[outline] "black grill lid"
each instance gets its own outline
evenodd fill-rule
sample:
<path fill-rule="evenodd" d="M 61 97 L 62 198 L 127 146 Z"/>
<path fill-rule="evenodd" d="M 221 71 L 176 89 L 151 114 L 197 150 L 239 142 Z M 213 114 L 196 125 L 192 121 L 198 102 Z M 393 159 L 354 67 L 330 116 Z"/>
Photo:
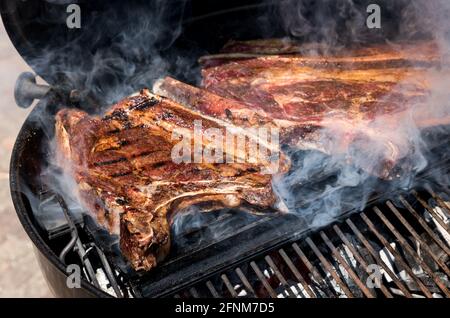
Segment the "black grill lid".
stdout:
<path fill-rule="evenodd" d="M 51 85 L 68 91 L 76 89 L 104 105 L 108 105 L 141 88 L 151 86 L 154 80 L 165 75 L 171 75 L 186 82 L 195 83 L 199 76 L 197 60 L 202 54 L 215 53 L 230 39 L 246 39 L 292 36 L 302 41 L 328 41 L 330 31 L 345 42 L 358 43 L 363 40 L 389 39 L 389 32 L 396 30 L 396 21 L 388 12 L 400 12 L 404 1 L 383 1 L 385 21 L 381 30 L 368 30 L 361 15 L 365 14 L 367 5 L 372 0 L 353 0 L 355 7 L 348 6 L 346 0 L 329 1 L 263 0 L 126 0 L 0 0 L 1 15 L 7 31 L 17 49 L 34 71 Z M 69 28 L 66 21 L 74 12 L 67 9 L 69 5 L 76 5 L 80 8 L 81 28 Z M 356 27 L 362 32 L 351 32 Z M 358 20 L 354 16 L 355 12 L 359 12 Z M 297 15 L 301 15 L 303 19 L 296 19 Z M 298 32 L 303 29 L 309 32 Z"/>
<path fill-rule="evenodd" d="M 109 104 L 141 88 L 150 86 L 154 80 L 164 75 L 171 74 L 189 82 L 194 82 L 197 74 L 196 61 L 199 56 L 219 48 L 229 39 L 235 37 L 238 29 L 241 34 L 246 33 L 248 38 L 256 37 L 246 29 L 236 27 L 236 23 L 242 23 L 246 20 L 252 20 L 248 25 L 254 25 L 255 11 L 267 5 L 267 1 L 251 1 L 163 0 L 127 0 L 92 1 L 40 0 L 27 1 L 17 0 L 0 0 L 0 9 L 5 28 L 18 51 L 35 72 L 51 85 L 68 90 L 76 89 L 88 93 L 104 104 Z M 67 8 L 75 3 L 80 8 L 81 28 L 68 28 L 67 19 L 74 13 Z M 230 9 L 235 20 L 229 18 Z"/>
<path fill-rule="evenodd" d="M 82 1 L 49 0 L 20 1 L 2 0 L 1 5 L 1 14 L 6 29 L 15 47 L 34 71 L 51 85 L 71 89 L 83 89 L 88 88 L 97 96 L 107 95 L 106 100 L 113 98 L 109 89 L 117 84 L 128 80 L 130 84 L 145 85 L 140 82 L 152 77 L 147 74 L 144 66 L 159 62 L 155 58 L 170 45 L 179 34 L 179 27 L 183 14 L 185 0 L 161 1 L 117 1 Z M 69 11 L 67 2 L 78 5 L 80 9 L 81 28 L 69 28 L 66 21 L 75 11 Z M 132 87 L 125 87 L 123 94 Z M 164 65 L 160 65 L 161 72 Z"/>

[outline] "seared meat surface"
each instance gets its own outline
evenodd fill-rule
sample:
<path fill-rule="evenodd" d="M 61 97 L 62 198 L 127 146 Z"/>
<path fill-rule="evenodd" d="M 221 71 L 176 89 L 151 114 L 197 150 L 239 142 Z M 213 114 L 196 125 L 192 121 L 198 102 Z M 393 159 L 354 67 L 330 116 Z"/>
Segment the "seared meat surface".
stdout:
<path fill-rule="evenodd" d="M 255 209 L 266 210 L 275 207 L 276 199 L 271 186 L 271 175 L 262 172 L 265 162 L 251 159 L 254 154 L 245 149 L 233 148 L 233 155 L 238 163 L 175 163 L 171 153 L 179 140 L 172 135 L 175 130 L 180 128 L 192 133 L 195 120 L 201 120 L 203 129 L 214 128 L 242 133 L 241 129 L 219 120 L 188 109 L 174 102 L 151 94 L 145 90 L 138 95 L 124 100 L 114 106 L 102 117 L 91 116 L 78 110 L 64 109 L 58 113 L 56 126 L 57 140 L 62 156 L 59 162 L 75 179 L 78 185 L 80 199 L 90 211 L 94 212 L 100 225 L 119 235 L 122 252 L 135 269 L 149 270 L 158 264 L 168 253 L 170 245 L 170 223 L 175 213 L 193 205 L 198 205 L 200 209 L 206 210 L 247 205 Z M 281 173 L 287 171 L 290 163 L 283 157 L 279 161 Z M 224 149 L 224 156 L 230 155 L 230 149 Z M 203 140 L 203 147 L 208 147 L 207 141 Z M 264 145 L 266 141 L 257 141 Z"/>

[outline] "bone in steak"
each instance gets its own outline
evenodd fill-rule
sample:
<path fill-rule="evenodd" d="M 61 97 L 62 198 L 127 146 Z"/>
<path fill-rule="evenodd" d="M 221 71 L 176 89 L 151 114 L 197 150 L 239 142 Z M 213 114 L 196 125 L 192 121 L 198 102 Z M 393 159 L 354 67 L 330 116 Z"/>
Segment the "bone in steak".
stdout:
<path fill-rule="evenodd" d="M 153 93 L 166 97 L 191 109 L 195 109 L 210 115 L 230 122 L 241 127 L 269 127 L 278 128 L 280 132 L 280 142 L 285 145 L 292 145 L 297 146 L 300 138 L 304 141 L 310 137 L 317 127 L 318 121 L 314 118 L 305 118 L 301 121 L 297 121 L 273 118 L 272 114 L 267 112 L 257 105 L 247 103 L 233 99 L 222 97 L 207 90 L 195 87 L 170 77 L 166 77 L 157 81 L 153 87 Z"/>
<path fill-rule="evenodd" d="M 435 42 L 426 42 L 378 45 L 352 49 L 327 51 L 325 46 L 314 44 L 302 45 L 286 40 L 271 39 L 242 42 L 231 42 L 224 47 L 224 53 L 202 57 L 199 62 L 203 65 L 203 90 L 188 85 L 169 78 L 160 81 L 153 87 L 157 93 L 175 100 L 187 106 L 200 109 L 206 113 L 228 119 L 239 125 L 272 124 L 282 129 L 281 140 L 294 147 L 304 149 L 317 149 L 330 153 L 347 153 L 352 143 L 367 139 L 379 139 L 384 152 L 385 163 L 374 171 L 369 167 L 370 172 L 384 178 L 390 177 L 390 169 L 399 160 L 400 152 L 394 140 L 382 140 L 379 128 L 372 122 L 384 117 L 384 129 L 395 129 L 399 120 L 406 118 L 405 114 L 414 107 L 414 119 L 418 127 L 426 127 L 450 122 L 449 118 L 431 118 L 426 102 L 429 97 L 429 70 L 442 65 Z M 320 140 L 321 136 L 316 130 L 325 128 L 346 137 L 327 145 Z"/>
<path fill-rule="evenodd" d="M 138 95 L 121 101 L 102 117 L 92 116 L 78 110 L 64 109 L 57 114 L 56 129 L 58 146 L 64 157 L 59 161 L 75 179 L 78 185 L 80 199 L 90 211 L 95 212 L 98 222 L 112 233 L 119 234 L 121 250 L 135 269 L 149 270 L 158 264 L 168 253 L 170 245 L 170 223 L 175 213 L 193 205 L 205 210 L 246 205 L 254 209 L 268 209 L 275 206 L 276 198 L 272 191 L 270 175 L 262 173 L 263 162 L 247 160 L 242 163 L 175 163 L 170 155 L 179 139 L 172 140 L 172 132 L 179 127 L 193 132 L 195 120 L 201 120 L 203 129 L 215 128 L 243 133 L 241 128 L 186 108 L 174 102 L 151 94 L 145 89 Z M 255 156 L 244 149 L 224 149 L 224 156 L 231 151 L 236 158 Z M 290 163 L 282 157 L 279 161 L 281 174 L 288 169 Z M 207 147 L 207 142 L 203 141 L 203 147 Z M 263 146 L 265 141 L 258 140 Z"/>

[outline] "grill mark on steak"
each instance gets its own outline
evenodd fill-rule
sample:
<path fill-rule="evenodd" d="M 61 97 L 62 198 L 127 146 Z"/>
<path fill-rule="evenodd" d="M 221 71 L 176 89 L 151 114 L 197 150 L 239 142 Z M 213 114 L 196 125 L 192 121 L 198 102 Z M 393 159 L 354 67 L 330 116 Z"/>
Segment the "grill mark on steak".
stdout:
<path fill-rule="evenodd" d="M 129 200 L 126 198 L 116 198 L 116 203 L 120 205 L 125 205 L 129 204 Z"/>
<path fill-rule="evenodd" d="M 119 144 L 119 149 L 120 149 L 124 146 L 130 145 L 131 143 L 130 141 L 126 140 L 121 140 L 117 143 Z"/>
<path fill-rule="evenodd" d="M 117 134 L 124 130 L 122 130 L 118 128 L 112 130 L 110 130 L 105 133 L 107 134 Z"/>
<path fill-rule="evenodd" d="M 129 108 L 130 110 L 134 110 L 141 111 L 154 106 L 158 104 L 159 102 L 156 98 L 152 97 L 149 99 L 145 100 L 140 103 L 134 105 Z"/>
<path fill-rule="evenodd" d="M 123 157 L 121 158 L 120 158 L 112 160 L 102 162 L 94 163 L 94 166 L 100 167 L 122 162 L 127 161 L 127 159 Z"/>
<path fill-rule="evenodd" d="M 122 123 L 123 128 L 122 130 L 127 130 L 135 128 L 129 119 L 129 111 L 142 111 L 154 106 L 158 104 L 160 101 L 153 97 L 147 98 L 142 98 L 142 93 L 141 95 L 130 97 L 128 102 L 130 106 L 126 110 L 121 108 L 112 111 L 109 115 L 103 116 L 102 121 L 112 121 L 116 120 Z M 121 130 L 119 129 L 114 129 L 108 133 L 119 133 Z M 138 125 L 137 128 L 144 125 Z"/>
<path fill-rule="evenodd" d="M 123 133 L 128 133 L 128 131 L 134 129 L 138 129 L 145 128 L 145 125 L 136 125 L 138 126 L 125 127 L 112 129 L 113 130 L 108 130 L 104 133 L 109 134 L 113 134 L 111 135 Z"/>
<path fill-rule="evenodd" d="M 134 154 L 130 157 L 134 159 L 134 158 L 145 157 L 143 156 L 148 156 L 158 151 L 144 151 L 144 152 L 136 154 Z"/>
<path fill-rule="evenodd" d="M 127 172 L 117 173 L 111 175 L 112 178 L 116 178 L 130 175 L 131 174 L 133 173 L 130 171 Z"/>
<path fill-rule="evenodd" d="M 103 117 L 102 120 L 105 121 L 115 120 L 124 121 L 128 121 L 128 116 L 126 112 L 124 110 L 120 109 L 121 110 L 116 110 L 114 111 L 109 115 Z"/>

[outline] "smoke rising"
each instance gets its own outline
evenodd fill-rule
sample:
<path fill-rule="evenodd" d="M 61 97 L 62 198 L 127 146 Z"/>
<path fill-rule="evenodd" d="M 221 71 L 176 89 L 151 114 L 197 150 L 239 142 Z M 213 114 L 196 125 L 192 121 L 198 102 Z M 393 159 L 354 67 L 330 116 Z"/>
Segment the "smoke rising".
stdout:
<path fill-rule="evenodd" d="M 266 13 L 258 17 L 258 21 L 272 21 L 274 17 L 287 35 L 301 42 L 318 42 L 324 44 L 325 51 L 313 52 L 319 55 L 350 46 L 363 46 L 368 43 L 433 38 L 439 45 L 442 66 L 430 69 L 423 80 L 429 83 L 431 89 L 426 97 L 394 117 L 381 115 L 372 121 L 351 123 L 349 130 L 343 129 L 348 123 L 342 124 L 331 118 L 320 132 L 322 142 L 328 152 L 288 150 L 295 167 L 289 174 L 274 182 L 274 190 L 291 212 L 309 220 L 309 224 L 314 227 L 324 226 L 344 212 L 355 209 L 363 209 L 373 192 L 404 189 L 414 186 L 417 175 L 426 169 L 433 160 L 436 138 L 423 136 L 423 129 L 429 122 L 448 123 L 450 104 L 448 60 L 450 49 L 449 30 L 450 3 L 444 0 L 424 1 L 377 1 L 382 10 L 382 28 L 378 30 L 367 29 L 365 7 L 373 1 L 342 0 L 306 1 L 287 0 L 280 2 L 270 1 L 271 6 Z M 77 89 L 99 101 L 100 106 L 107 106 L 144 87 L 151 87 L 154 81 L 168 74 L 178 78 L 199 78 L 196 60 L 201 48 L 174 49 L 174 43 L 181 35 L 185 1 L 169 1 L 157 0 L 145 5 L 128 6 L 124 3 L 121 10 L 104 8 L 107 14 L 99 15 L 95 21 L 88 21 L 83 27 L 93 31 L 87 36 L 83 33 L 66 42 L 48 48 L 46 52 L 33 60 L 34 67 L 59 76 L 61 87 L 66 90 Z M 185 232 L 190 227 L 197 228 L 210 220 L 194 208 L 174 222 L 175 233 Z M 78 185 L 64 175 L 48 169 L 44 174 L 58 181 L 48 183 L 52 190 L 63 194 L 67 198 Z M 226 235 L 229 224 L 225 222 L 208 232 L 211 237 Z M 355 136 L 344 152 L 334 148 L 347 138 L 349 132 Z M 440 127 L 430 135 L 435 136 L 446 129 Z M 448 182 L 444 176 L 435 175 L 439 182 Z M 382 102 L 387 102 L 395 96 L 386 96 Z M 390 181 L 380 181 L 374 173 Z M 409 83 L 398 83 L 398 90 Z M 393 161 L 400 164 L 394 169 L 391 165 Z M 98 107 L 95 111 L 100 112 L 105 108 Z M 62 18 L 56 13 L 55 20 Z"/>
<path fill-rule="evenodd" d="M 388 40 L 415 40 L 419 38 L 427 38 L 435 36 L 446 28 L 445 18 L 449 6 L 445 1 L 439 0 L 426 1 L 422 0 L 397 0 L 393 1 L 383 0 L 378 1 L 362 0 L 329 0 L 317 1 L 305 0 L 301 1 L 295 0 L 284 0 L 276 9 L 283 28 L 287 34 L 304 42 L 327 43 L 329 50 L 341 46 L 352 46 L 360 44 L 364 45 L 375 42 L 384 42 Z M 371 29 L 367 27 L 366 20 L 368 16 L 367 9 L 370 4 L 377 4 L 381 9 L 381 29 Z M 437 22 L 442 21 L 443 25 Z"/>
<path fill-rule="evenodd" d="M 30 65 L 43 77 L 55 80 L 54 89 L 66 93 L 76 89 L 81 99 L 78 106 L 91 113 L 101 113 L 117 101 L 145 87 L 151 87 L 153 81 L 167 74 L 183 77 L 195 72 L 195 56 L 189 48 L 185 50 L 178 47 L 172 51 L 174 41 L 179 37 L 182 29 L 182 21 L 186 0 L 169 1 L 157 0 L 155 1 L 132 1 L 131 5 L 123 1 L 97 2 L 92 4 L 81 2 L 82 23 L 80 30 L 69 30 L 65 28 L 67 14 L 65 9 L 68 4 L 58 3 L 47 4 L 43 1 L 38 4 L 46 14 L 34 18 L 30 22 L 44 24 L 56 34 L 40 44 L 39 51 L 28 56 Z M 62 195 L 66 200 L 75 218 L 80 218 L 84 209 L 74 203 L 80 201 L 76 190 L 78 186 L 71 176 L 57 167 L 58 155 L 54 138 L 54 114 L 60 108 L 69 106 L 65 98 L 42 102 L 38 109 L 34 110 L 28 119 L 44 130 L 44 137 L 48 142 L 44 147 L 49 163 L 41 167 L 40 178 L 49 190 Z M 42 222 L 44 228 L 55 228 L 66 222 L 59 206 L 49 198 L 49 205 L 42 209 L 41 204 L 45 194 L 27 189 L 25 193 L 37 218 Z M 24 180 L 25 185 L 30 180 Z"/>
<path fill-rule="evenodd" d="M 437 154 L 448 151 L 448 144 L 440 147 L 433 136 L 445 135 L 449 130 L 443 127 L 450 122 L 449 51 L 449 39 L 450 23 L 448 17 L 450 3 L 446 1 L 379 1 L 382 11 L 382 30 L 369 30 L 365 24 L 365 8 L 371 1 L 314 1 L 284 1 L 279 13 L 284 17 L 284 28 L 291 35 L 303 41 L 320 42 L 325 44 L 326 52 L 349 46 L 362 46 L 376 42 L 406 41 L 433 39 L 438 45 L 440 63 L 428 69 L 419 81 L 427 84 L 427 93 L 408 104 L 405 110 L 393 115 L 378 114 L 372 122 L 365 121 L 340 123 L 336 120 L 324 120 L 320 144 L 325 145 L 328 155 L 318 151 L 294 152 L 297 168 L 274 184 L 277 192 L 292 212 L 296 213 L 307 219 L 314 228 L 324 226 L 340 215 L 352 209 L 363 210 L 372 194 L 378 191 L 388 193 L 413 187 L 417 176 L 433 162 Z M 406 79 L 396 85 L 393 91 L 411 94 L 410 83 Z M 335 149 L 351 134 L 352 140 L 344 152 Z M 378 103 L 393 103 L 398 95 L 391 93 Z M 430 178 L 448 184 L 448 180 L 437 172 Z M 390 181 L 386 182 L 374 177 L 374 174 Z M 385 19 L 394 13 L 397 19 Z M 428 136 L 424 136 L 424 128 L 428 126 Z M 324 180 L 319 183 L 311 180 Z M 319 55 L 325 52 L 314 52 Z"/>

